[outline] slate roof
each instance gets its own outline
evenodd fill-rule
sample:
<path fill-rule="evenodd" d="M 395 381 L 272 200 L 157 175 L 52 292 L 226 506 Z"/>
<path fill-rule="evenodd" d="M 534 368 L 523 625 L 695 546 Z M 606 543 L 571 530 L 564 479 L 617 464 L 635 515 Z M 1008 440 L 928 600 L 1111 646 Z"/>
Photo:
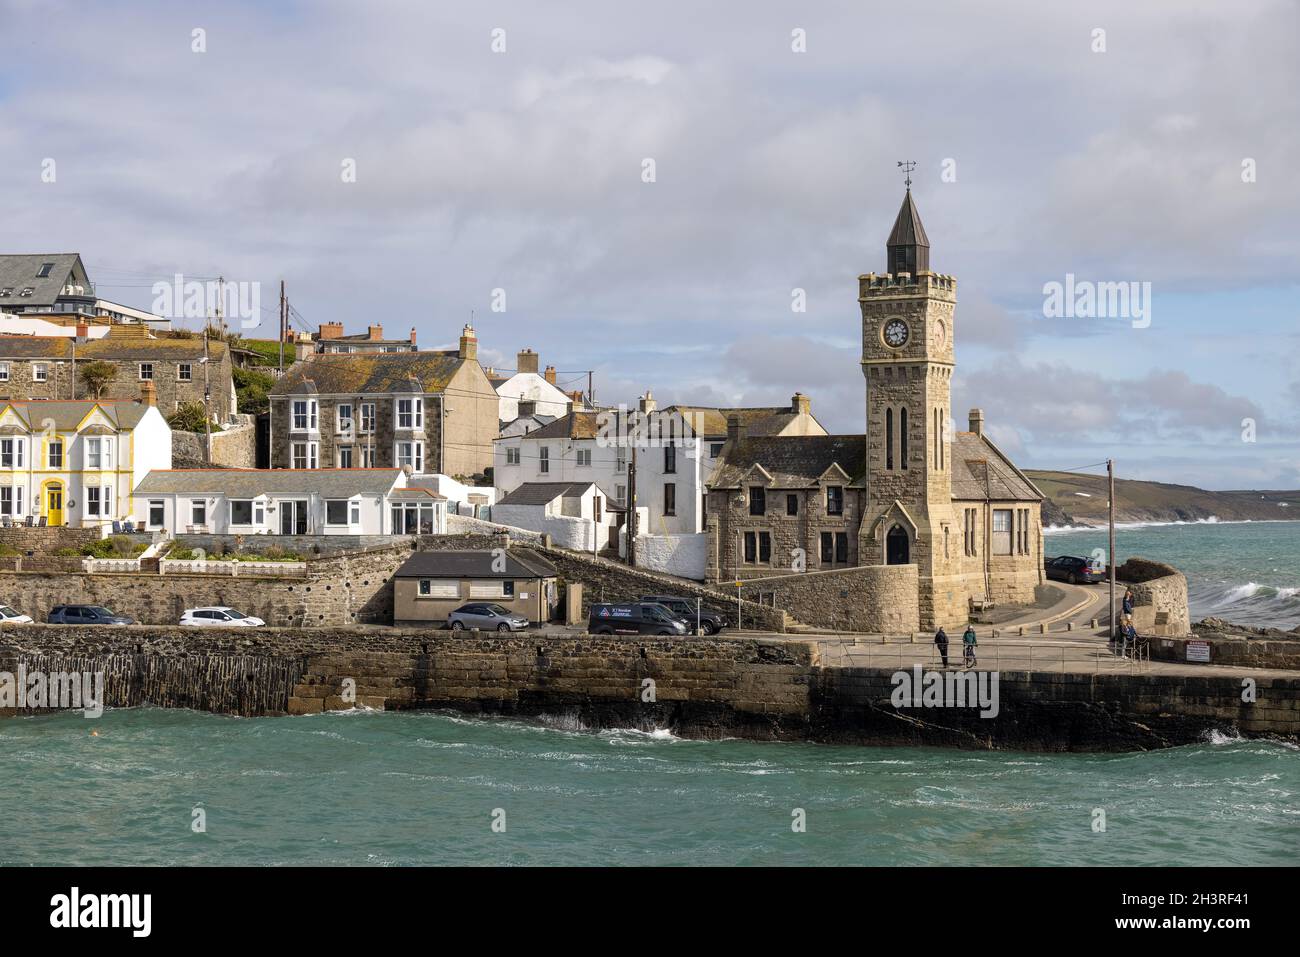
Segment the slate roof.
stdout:
<path fill-rule="evenodd" d="M 760 466 L 771 475 L 771 485 L 776 488 L 802 488 L 814 484 L 833 465 L 837 464 L 849 477 L 850 486 L 861 486 L 866 472 L 866 444 L 864 435 L 828 435 L 820 436 L 747 436 L 728 444 L 708 484 L 712 488 L 738 488 L 746 484 L 754 467 Z"/>
<path fill-rule="evenodd" d="M 729 418 L 734 415 L 739 418 L 741 426 L 749 436 L 774 435 L 800 416 L 788 406 L 774 407 L 748 407 L 722 408 L 673 405 L 663 410 L 677 412 L 690 426 L 697 436 L 704 438 L 718 438 L 727 436 Z"/>
<path fill-rule="evenodd" d="M 203 338 L 198 335 L 191 338 L 153 337 L 146 325 L 134 323 L 112 325 L 106 335 L 98 339 L 76 344 L 75 351 L 78 362 L 91 360 L 196 361 L 204 356 Z M 72 359 L 74 342 L 71 336 L 34 336 L 0 335 L 0 359 Z M 224 342 L 213 339 L 208 343 L 208 355 L 214 363 L 220 360 L 227 347 Z"/>
<path fill-rule="evenodd" d="M 267 394 L 274 396 L 309 393 L 318 394 L 365 394 L 391 392 L 442 392 L 464 364 L 473 360 L 461 359 L 457 351 L 421 351 L 423 352 L 328 354 L 318 355 L 290 367 Z"/>
<path fill-rule="evenodd" d="M 526 438 L 533 439 L 554 439 L 558 438 L 591 439 L 598 437 L 600 430 L 598 418 L 601 413 L 595 412 L 570 412 L 539 428 L 527 433 Z"/>
<path fill-rule="evenodd" d="M 0 300 L 0 306 L 18 305 L 27 306 L 51 306 L 57 301 L 72 272 L 81 261 L 78 253 L 63 253 L 59 254 L 32 254 L 0 255 L 0 288 L 12 288 L 14 292 L 10 296 Z M 43 264 L 48 262 L 54 264 L 46 278 L 36 277 Z M 28 286 L 34 290 L 30 296 L 20 297 L 19 292 Z M 93 289 L 87 280 L 85 296 L 94 296 Z M 84 265 L 80 271 L 84 275 Z"/>
<path fill-rule="evenodd" d="M 382 495 L 390 490 L 401 473 L 399 469 L 331 469 L 309 470 L 274 469 L 182 469 L 150 471 L 135 488 L 134 495 L 165 494 L 221 494 L 230 497 L 252 498 L 261 495 L 307 494 L 313 492 L 325 497 L 346 498 L 355 495 Z"/>
<path fill-rule="evenodd" d="M 956 432 L 950 452 L 952 463 L 952 493 L 955 500 L 1039 501 L 1045 496 L 987 438 L 971 432 Z"/>
<path fill-rule="evenodd" d="M 909 189 L 908 189 L 887 242 L 887 246 L 929 246 L 928 238 Z"/>
<path fill-rule="evenodd" d="M 579 497 L 594 483 L 590 482 L 557 483 L 531 482 L 522 484 L 498 500 L 497 505 L 544 505 L 561 496 L 568 497 Z"/>
<path fill-rule="evenodd" d="M 98 406 L 109 420 L 120 429 L 131 429 L 135 427 L 151 407 L 142 401 L 129 399 L 73 400 L 52 400 L 0 399 L 0 412 L 11 405 L 33 428 L 40 429 L 47 419 L 52 421 L 56 429 L 69 431 L 75 428 L 94 407 Z"/>
<path fill-rule="evenodd" d="M 393 575 L 398 578 L 468 578 L 491 579 L 544 578 L 557 577 L 557 571 L 549 562 L 535 555 L 507 548 L 503 570 L 496 572 L 493 567 L 496 554 L 491 550 L 451 550 L 421 551 L 413 553 Z"/>

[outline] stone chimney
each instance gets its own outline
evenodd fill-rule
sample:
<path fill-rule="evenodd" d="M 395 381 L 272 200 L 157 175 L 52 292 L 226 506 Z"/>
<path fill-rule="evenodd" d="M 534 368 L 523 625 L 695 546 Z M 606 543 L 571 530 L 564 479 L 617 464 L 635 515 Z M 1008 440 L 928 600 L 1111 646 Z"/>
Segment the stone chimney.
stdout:
<path fill-rule="evenodd" d="M 548 365 L 543 374 L 546 381 L 555 386 L 557 382 L 557 373 L 555 367 Z"/>
<path fill-rule="evenodd" d="M 318 339 L 325 340 L 341 338 L 343 334 L 343 324 L 338 322 L 328 322 L 320 325 L 318 331 Z"/>
<path fill-rule="evenodd" d="M 521 417 L 534 415 L 536 411 L 536 401 L 520 399 L 518 402 L 518 416 Z"/>
<path fill-rule="evenodd" d="M 984 428 L 984 416 L 982 410 L 978 408 L 970 409 L 969 416 L 969 431 L 973 433 L 977 436 L 983 436 Z"/>
<path fill-rule="evenodd" d="M 414 346 L 417 342 L 417 332 L 415 327 L 412 327 L 410 331 L 409 338 L 410 343 Z"/>
<path fill-rule="evenodd" d="M 157 407 L 157 401 L 156 388 L 152 380 L 145 380 L 140 385 L 141 401 L 145 404 L 152 407 Z"/>
<path fill-rule="evenodd" d="M 727 426 L 727 440 L 732 443 L 741 437 L 741 425 L 740 416 L 733 414 L 728 417 Z"/>
<path fill-rule="evenodd" d="M 461 359 L 477 361 L 477 339 L 472 325 L 467 323 L 464 327 L 459 342 L 459 349 L 458 354 Z"/>
<path fill-rule="evenodd" d="M 538 354 L 527 348 L 517 353 L 517 362 L 516 371 L 519 373 L 530 373 L 537 374 L 539 367 L 539 358 Z"/>
<path fill-rule="evenodd" d="M 792 398 L 791 403 L 791 412 L 797 414 L 806 415 L 810 414 L 810 398 L 800 392 L 796 392 Z"/>
<path fill-rule="evenodd" d="M 384 337 L 382 325 L 368 325 L 368 339 L 374 341 L 383 340 Z"/>
<path fill-rule="evenodd" d="M 643 414 L 647 414 L 655 412 L 657 408 L 657 404 L 650 390 L 647 390 L 644 396 L 639 399 L 639 409 Z"/>

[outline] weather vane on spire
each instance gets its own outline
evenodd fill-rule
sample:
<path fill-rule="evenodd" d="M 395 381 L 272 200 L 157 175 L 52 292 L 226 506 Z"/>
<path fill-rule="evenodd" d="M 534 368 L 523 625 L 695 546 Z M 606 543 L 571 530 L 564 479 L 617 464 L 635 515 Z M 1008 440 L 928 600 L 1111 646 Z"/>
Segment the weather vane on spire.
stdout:
<path fill-rule="evenodd" d="M 910 192 L 910 187 L 912 183 L 911 173 L 917 165 L 915 161 L 898 161 L 897 166 L 904 169 L 905 173 L 905 181 L 906 187 Z"/>

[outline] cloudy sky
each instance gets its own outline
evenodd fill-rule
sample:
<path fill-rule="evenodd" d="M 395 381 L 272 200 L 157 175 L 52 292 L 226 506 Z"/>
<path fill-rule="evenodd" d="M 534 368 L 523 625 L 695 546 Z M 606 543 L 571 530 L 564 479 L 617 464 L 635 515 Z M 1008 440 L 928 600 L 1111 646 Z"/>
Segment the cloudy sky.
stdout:
<path fill-rule="evenodd" d="M 688 2 L 450 3 L 169 3 L 0 0 L 0 204 L 5 252 L 80 251 L 101 295 L 148 308 L 154 282 L 178 274 L 262 283 L 263 334 L 274 335 L 279 280 L 308 325 L 339 319 L 355 331 L 374 321 L 431 347 L 452 344 L 472 311 L 484 360 L 509 369 L 519 348 L 531 347 L 579 388 L 594 368 L 599 401 L 629 401 L 648 388 L 662 401 L 778 404 L 800 389 L 831 432 L 861 432 L 864 419 L 856 275 L 884 271 L 884 243 L 903 194 L 897 160 L 916 160 L 914 192 L 932 244 L 932 268 L 959 278 L 954 418 L 980 404 L 994 436 L 1026 466 L 1070 468 L 1115 456 L 1122 475 L 1221 488 L 1300 488 L 1300 6 L 1290 0 L 1045 3 Z M 1076 281 L 1151 283 L 1150 319 L 1045 317 L 1044 283 Z M 792 311 L 793 290 L 806 291 L 806 312 Z"/>

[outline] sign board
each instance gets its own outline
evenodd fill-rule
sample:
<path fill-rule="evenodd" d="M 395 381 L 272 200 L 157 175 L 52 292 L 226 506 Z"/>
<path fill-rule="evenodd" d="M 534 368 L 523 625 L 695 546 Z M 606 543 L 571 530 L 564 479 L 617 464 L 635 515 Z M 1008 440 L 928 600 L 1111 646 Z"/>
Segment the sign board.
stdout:
<path fill-rule="evenodd" d="M 1186 641 L 1185 652 L 1187 661 L 1206 662 L 1210 662 L 1210 646 L 1208 642 L 1204 641 Z"/>
<path fill-rule="evenodd" d="M 740 588 L 742 587 L 742 581 L 737 580 L 735 583 L 735 587 Z"/>

